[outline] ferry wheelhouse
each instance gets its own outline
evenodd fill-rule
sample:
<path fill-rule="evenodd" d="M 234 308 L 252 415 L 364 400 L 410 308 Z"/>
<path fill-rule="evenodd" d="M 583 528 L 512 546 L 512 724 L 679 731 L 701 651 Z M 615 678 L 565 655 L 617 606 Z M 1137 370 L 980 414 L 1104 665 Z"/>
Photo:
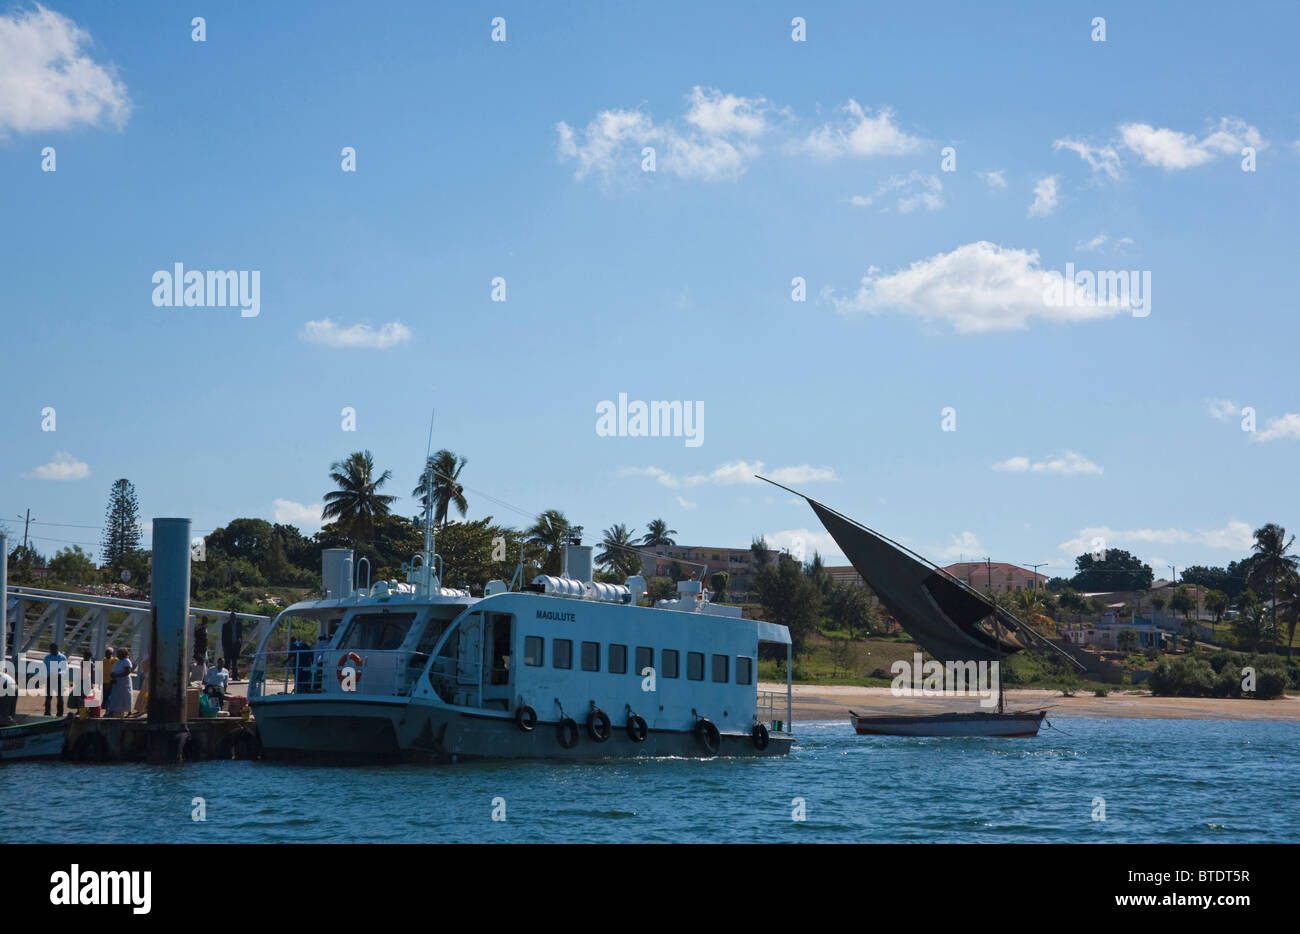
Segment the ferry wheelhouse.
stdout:
<path fill-rule="evenodd" d="M 522 586 L 522 561 L 515 582 L 490 581 L 481 597 L 441 586 L 441 567 L 427 519 L 425 549 L 406 570 L 406 582 L 361 580 L 364 557 L 354 571 L 352 551 L 332 548 L 323 554 L 324 599 L 296 603 L 281 613 L 264 635 L 254 661 L 248 692 L 265 756 L 272 758 L 366 758 L 449 761 L 471 758 L 540 758 L 765 756 L 786 754 L 792 744 L 789 630 L 785 626 L 743 618 L 739 607 L 711 604 L 699 581 L 679 581 L 676 599 L 645 606 L 645 579 L 632 576 L 622 585 L 592 582 L 592 547 L 565 545 L 563 572 Z M 756 688 L 760 644 L 785 646 L 787 681 L 785 696 Z"/>

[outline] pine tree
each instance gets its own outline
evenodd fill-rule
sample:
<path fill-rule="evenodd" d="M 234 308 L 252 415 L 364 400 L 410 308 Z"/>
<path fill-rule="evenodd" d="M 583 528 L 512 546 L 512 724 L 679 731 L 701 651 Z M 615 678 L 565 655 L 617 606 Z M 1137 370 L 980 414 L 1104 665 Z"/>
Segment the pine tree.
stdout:
<path fill-rule="evenodd" d="M 138 515 L 138 505 L 133 485 L 126 478 L 116 480 L 111 490 L 102 545 L 104 566 L 116 568 L 124 556 L 139 549 L 141 537 Z"/>

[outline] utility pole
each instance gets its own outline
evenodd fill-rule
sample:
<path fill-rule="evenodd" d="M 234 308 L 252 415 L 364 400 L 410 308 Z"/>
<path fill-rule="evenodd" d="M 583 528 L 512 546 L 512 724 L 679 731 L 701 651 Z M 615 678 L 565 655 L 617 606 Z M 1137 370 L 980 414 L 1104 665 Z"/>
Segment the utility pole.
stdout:
<path fill-rule="evenodd" d="M 1031 564 L 1027 565 L 1034 571 L 1034 577 L 1030 580 L 1033 586 L 1032 589 L 1037 589 L 1037 568 L 1043 566 L 1047 566 L 1049 562 L 1042 562 L 1044 563 Z"/>
<path fill-rule="evenodd" d="M 28 529 L 31 520 L 30 515 L 30 507 L 26 511 L 26 515 L 24 528 L 23 549 L 24 554 L 26 555 L 28 539 Z"/>

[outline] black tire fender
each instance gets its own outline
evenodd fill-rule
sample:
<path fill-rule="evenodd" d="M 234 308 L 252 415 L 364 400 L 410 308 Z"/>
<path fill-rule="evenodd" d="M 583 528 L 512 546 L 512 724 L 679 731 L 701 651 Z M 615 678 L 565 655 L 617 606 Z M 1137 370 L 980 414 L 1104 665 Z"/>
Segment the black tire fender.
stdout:
<path fill-rule="evenodd" d="M 588 733 L 592 740 L 598 743 L 603 743 L 610 738 L 612 727 L 610 719 L 602 709 L 593 707 L 586 718 L 586 726 Z"/>
<path fill-rule="evenodd" d="M 769 733 L 767 727 L 761 722 L 756 722 L 751 731 L 753 743 L 756 749 L 760 751 L 764 750 L 768 747 L 770 739 Z"/>
<path fill-rule="evenodd" d="M 518 727 L 525 732 L 531 732 L 535 728 L 537 721 L 537 715 L 535 710 L 530 706 L 525 704 L 518 707 L 515 714 L 515 720 Z"/>
<path fill-rule="evenodd" d="M 716 755 L 720 747 L 720 735 L 716 725 L 706 718 L 702 718 L 697 721 L 694 730 L 696 738 L 710 755 Z"/>
<path fill-rule="evenodd" d="M 644 742 L 648 735 L 648 726 L 645 720 L 638 715 L 632 714 L 628 718 L 626 726 L 626 731 L 630 740 L 635 743 Z"/>
<path fill-rule="evenodd" d="M 570 749 L 577 745 L 579 737 L 579 731 L 577 723 L 570 717 L 565 716 L 556 725 L 558 741 L 562 748 Z"/>

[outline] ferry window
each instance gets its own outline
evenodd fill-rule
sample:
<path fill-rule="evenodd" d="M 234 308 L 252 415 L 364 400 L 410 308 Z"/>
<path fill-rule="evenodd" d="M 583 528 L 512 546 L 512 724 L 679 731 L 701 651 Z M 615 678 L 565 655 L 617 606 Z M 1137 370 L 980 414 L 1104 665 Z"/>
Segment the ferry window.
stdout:
<path fill-rule="evenodd" d="M 608 671 L 611 673 L 626 673 L 627 669 L 627 646 L 618 644 L 610 644 L 609 651 Z"/>
<path fill-rule="evenodd" d="M 361 614 L 353 617 L 339 646 L 340 650 L 381 651 L 394 650 L 400 648 L 415 618 L 415 614 L 377 613 L 379 614 Z"/>
<path fill-rule="evenodd" d="M 729 680 L 729 656 L 722 654 L 714 654 L 712 657 L 712 680 L 716 683 L 727 683 Z"/>
<path fill-rule="evenodd" d="M 552 663 L 555 668 L 568 669 L 572 667 L 572 641 L 567 639 L 555 639 L 553 644 Z"/>
<path fill-rule="evenodd" d="M 650 647 L 637 647 L 636 652 L 634 674 L 640 676 L 648 668 L 654 669 L 654 650 Z"/>
<path fill-rule="evenodd" d="M 749 685 L 753 683 L 752 679 L 753 659 L 749 657 L 739 656 L 736 659 L 736 683 L 742 685 Z"/>
<path fill-rule="evenodd" d="M 598 642 L 587 642 L 585 641 L 581 643 L 581 666 L 584 671 L 600 671 L 599 654 L 600 647 Z"/>
<path fill-rule="evenodd" d="M 526 665 L 535 667 L 543 665 L 544 659 L 544 638 L 536 636 L 528 636 L 525 638 L 524 657 L 524 661 Z"/>
<path fill-rule="evenodd" d="M 687 652 L 687 676 L 689 680 L 700 681 L 704 679 L 704 653 L 698 652 Z"/>
<path fill-rule="evenodd" d="M 679 652 L 675 650 L 666 649 L 662 651 L 662 676 L 666 678 L 679 678 Z"/>

